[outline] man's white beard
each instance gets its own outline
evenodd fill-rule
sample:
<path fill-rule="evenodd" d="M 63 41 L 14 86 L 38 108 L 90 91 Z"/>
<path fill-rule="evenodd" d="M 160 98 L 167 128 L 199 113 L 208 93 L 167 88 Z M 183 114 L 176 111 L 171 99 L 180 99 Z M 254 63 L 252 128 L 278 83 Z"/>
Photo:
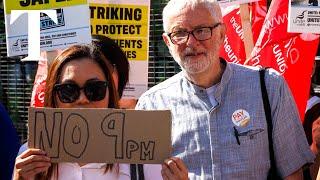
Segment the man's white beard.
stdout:
<path fill-rule="evenodd" d="M 205 56 L 200 59 L 196 60 L 195 59 L 192 63 L 192 57 L 188 57 L 183 60 L 182 61 L 180 57 L 178 54 L 174 53 L 169 49 L 170 53 L 174 59 L 180 66 L 182 70 L 188 74 L 197 74 L 205 72 L 211 65 L 213 59 L 210 58 L 214 58 L 208 51 L 205 55 Z M 184 54 L 193 52 L 197 52 L 194 50 L 190 49 L 186 49 L 186 50 L 184 53 Z"/>
<path fill-rule="evenodd" d="M 191 59 L 193 58 L 185 58 L 184 61 L 181 62 L 182 69 L 188 73 L 189 74 L 197 74 L 205 72 L 211 65 L 211 59 L 210 61 L 209 57 L 203 57 L 203 58 L 196 60 Z"/>

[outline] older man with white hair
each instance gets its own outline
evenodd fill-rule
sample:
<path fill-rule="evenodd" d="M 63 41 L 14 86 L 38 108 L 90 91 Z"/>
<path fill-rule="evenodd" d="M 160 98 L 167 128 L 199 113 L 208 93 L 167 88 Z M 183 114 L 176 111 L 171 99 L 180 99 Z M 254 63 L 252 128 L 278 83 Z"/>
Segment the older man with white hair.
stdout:
<path fill-rule="evenodd" d="M 173 155 L 181 158 L 188 168 L 190 179 L 267 179 L 268 174 L 271 167 L 269 153 L 268 127 L 265 114 L 260 84 L 259 69 L 247 67 L 229 63 L 219 57 L 219 51 L 224 42 L 226 28 L 222 20 L 221 10 L 217 1 L 213 0 L 170 0 L 163 11 L 163 23 L 164 29 L 163 38 L 175 61 L 181 66 L 182 72 L 155 86 L 142 95 L 135 109 L 170 109 L 172 113 L 172 133 Z M 306 164 L 313 162 L 314 156 L 310 150 L 300 122 L 297 109 L 288 87 L 283 78 L 273 70 L 267 70 L 264 78 L 270 104 L 272 119 L 272 140 L 276 170 L 280 177 L 287 179 L 302 179 L 301 168 Z M 174 173 L 163 167 L 162 174 Z M 168 164 L 174 167 L 179 163 L 172 162 Z"/>

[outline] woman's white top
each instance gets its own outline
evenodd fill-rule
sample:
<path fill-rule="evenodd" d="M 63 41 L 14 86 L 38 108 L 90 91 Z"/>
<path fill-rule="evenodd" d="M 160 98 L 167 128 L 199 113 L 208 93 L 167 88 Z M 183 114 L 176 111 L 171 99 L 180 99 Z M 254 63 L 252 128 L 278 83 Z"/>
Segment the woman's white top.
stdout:
<path fill-rule="evenodd" d="M 90 163 L 80 167 L 77 163 L 59 163 L 58 168 L 58 178 L 53 177 L 53 179 L 57 179 L 62 180 L 66 179 L 71 180 L 129 180 L 131 179 L 130 172 L 130 165 L 128 164 L 118 164 L 118 172 L 117 173 L 117 168 L 115 168 L 115 164 L 113 170 L 106 173 L 105 172 L 106 164 L 104 163 Z M 147 166 L 145 163 L 144 168 L 144 175 L 146 180 L 162 180 L 161 171 L 161 165 L 152 165 L 148 164 Z"/>
<path fill-rule="evenodd" d="M 130 171 L 130 164 L 118 164 L 119 167 L 117 172 L 116 168 L 112 168 L 114 169 L 105 173 L 106 163 L 89 163 L 85 165 L 80 167 L 78 163 L 70 163 L 64 162 L 66 163 L 58 163 L 58 178 L 54 175 L 51 179 L 68 180 L 103 180 L 131 180 Z M 160 164 L 143 164 L 144 172 L 144 176 L 146 180 L 162 180 L 161 172 L 161 168 L 162 168 Z M 20 147 L 18 155 L 27 150 L 27 142 Z M 118 165 L 115 164 L 114 167 Z"/>
<path fill-rule="evenodd" d="M 58 166 L 58 177 L 57 179 L 80 180 L 104 180 L 108 179 L 109 180 L 130 180 L 130 166 L 127 164 L 119 164 L 119 172 L 117 173 L 115 168 L 114 167 L 112 171 L 107 171 L 109 172 L 105 173 L 106 164 L 104 163 L 90 163 L 80 167 L 78 163 L 59 163 Z M 56 179 L 56 177 L 51 178 Z"/>

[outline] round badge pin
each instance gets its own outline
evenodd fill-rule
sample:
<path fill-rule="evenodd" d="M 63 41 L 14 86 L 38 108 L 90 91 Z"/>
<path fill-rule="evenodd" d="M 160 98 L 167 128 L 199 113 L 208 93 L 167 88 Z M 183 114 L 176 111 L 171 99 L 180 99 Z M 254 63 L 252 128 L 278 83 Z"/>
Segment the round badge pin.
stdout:
<path fill-rule="evenodd" d="M 238 109 L 240 110 L 236 110 L 232 115 L 232 121 L 236 126 L 245 127 L 249 124 L 250 119 L 250 115 L 249 114 L 246 110 L 242 109 Z"/>

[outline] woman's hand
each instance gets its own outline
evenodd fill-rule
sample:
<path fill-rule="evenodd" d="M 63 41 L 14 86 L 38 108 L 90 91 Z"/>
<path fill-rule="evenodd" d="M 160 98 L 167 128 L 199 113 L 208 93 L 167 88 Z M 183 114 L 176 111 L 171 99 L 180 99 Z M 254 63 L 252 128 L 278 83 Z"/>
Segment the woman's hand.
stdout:
<path fill-rule="evenodd" d="M 27 149 L 27 150 L 17 157 L 16 159 L 14 171 L 14 178 L 12 178 L 16 180 L 19 179 L 24 179 L 28 180 L 30 179 L 34 179 L 37 174 L 47 171 L 48 169 L 51 165 L 50 158 L 46 156 L 45 152 L 39 149 Z"/>
<path fill-rule="evenodd" d="M 188 170 L 187 168 L 181 159 L 176 157 L 171 157 L 171 158 L 164 160 L 166 161 L 162 164 L 162 168 L 161 173 L 164 180 L 188 180 Z"/>

